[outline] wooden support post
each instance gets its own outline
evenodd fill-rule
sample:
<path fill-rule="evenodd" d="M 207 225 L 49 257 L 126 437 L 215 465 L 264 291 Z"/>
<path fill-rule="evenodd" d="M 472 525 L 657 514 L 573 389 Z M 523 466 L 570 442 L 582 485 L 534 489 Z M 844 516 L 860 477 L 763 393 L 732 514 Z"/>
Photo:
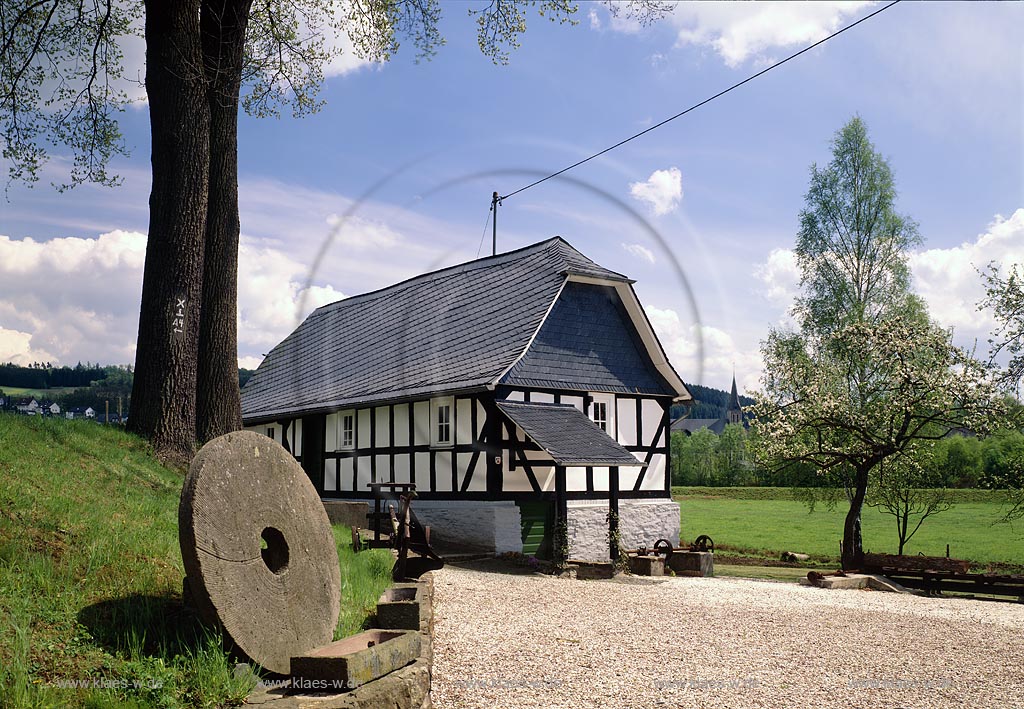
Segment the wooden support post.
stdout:
<path fill-rule="evenodd" d="M 610 557 L 613 562 L 618 561 L 619 557 L 619 546 L 616 542 L 618 537 L 619 525 L 619 470 L 618 466 L 614 466 L 609 469 L 609 542 L 610 546 L 609 551 Z"/>
<path fill-rule="evenodd" d="M 563 466 L 556 466 L 556 514 L 558 519 L 564 521 L 567 519 L 567 496 L 566 471 Z"/>

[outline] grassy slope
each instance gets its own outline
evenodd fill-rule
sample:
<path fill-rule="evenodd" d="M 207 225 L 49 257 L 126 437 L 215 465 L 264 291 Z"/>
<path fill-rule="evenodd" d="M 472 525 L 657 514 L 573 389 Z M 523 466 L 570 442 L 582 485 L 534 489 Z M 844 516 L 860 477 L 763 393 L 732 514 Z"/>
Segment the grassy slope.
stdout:
<path fill-rule="evenodd" d="M 250 687 L 233 678 L 233 665 L 221 648 L 220 638 L 203 627 L 181 603 L 182 568 L 177 538 L 177 506 L 183 476 L 158 464 L 141 440 L 95 423 L 0 415 L 0 628 L 0 706 L 220 706 L 239 702 Z M 336 530 L 343 567 L 341 635 L 358 629 L 388 580 L 390 560 L 383 551 L 355 556 L 347 548 L 348 530 Z M 109 681 L 122 685 L 105 689 L 60 687 L 58 683 L 83 679 Z"/>
<path fill-rule="evenodd" d="M 682 536 L 688 540 L 702 533 L 711 536 L 717 545 L 774 558 L 783 550 L 804 552 L 823 559 L 834 560 L 838 558 L 845 509 L 818 506 L 812 514 L 803 503 L 793 500 L 791 491 L 783 488 L 674 488 L 674 493 L 681 506 Z M 958 503 L 951 509 L 927 520 L 908 544 L 906 553 L 944 556 L 947 542 L 951 547 L 951 556 L 973 560 L 979 570 L 989 561 L 1024 566 L 1024 525 L 996 524 L 1005 511 L 1004 494 L 990 491 L 958 491 L 966 501 Z M 864 545 L 867 550 L 896 553 L 897 543 L 894 518 L 874 508 L 866 508 L 863 515 Z"/>

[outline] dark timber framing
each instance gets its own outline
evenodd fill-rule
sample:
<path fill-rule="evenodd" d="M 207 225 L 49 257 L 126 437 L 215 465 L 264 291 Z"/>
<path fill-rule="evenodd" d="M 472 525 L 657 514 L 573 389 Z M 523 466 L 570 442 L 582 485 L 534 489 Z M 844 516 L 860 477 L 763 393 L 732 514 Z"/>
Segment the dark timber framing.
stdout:
<path fill-rule="evenodd" d="M 396 460 L 404 456 L 408 470 L 408 481 L 417 485 L 418 495 L 423 499 L 535 501 L 548 500 L 562 504 L 571 500 L 608 500 L 614 496 L 620 499 L 671 498 L 669 416 L 671 397 L 613 393 L 614 402 L 634 401 L 637 445 L 622 444 L 649 465 L 656 454 L 664 456 L 664 484 L 658 489 L 643 489 L 647 467 L 641 469 L 630 489 L 618 490 L 619 469 L 609 468 L 609 490 L 595 490 L 595 467 L 585 465 L 585 489 L 567 489 L 565 468 L 529 455 L 543 450 L 530 440 L 518 440 L 516 425 L 500 412 L 494 402 L 507 397 L 535 402 L 539 400 L 562 404 L 582 401 L 584 413 L 591 414 L 592 395 L 604 393 L 562 389 L 530 389 L 518 387 L 499 387 L 495 392 L 452 396 L 452 445 L 440 446 L 430 444 L 430 422 L 416 422 L 417 401 L 403 400 L 337 410 L 353 413 L 353 447 L 346 450 L 325 450 L 327 415 L 302 416 L 302 455 L 297 455 L 322 498 L 373 499 L 369 489 L 359 489 L 360 469 L 369 472 L 367 483 L 398 482 Z M 281 443 L 291 452 L 296 449 L 297 419 L 270 422 L 282 428 Z M 505 490 L 505 463 L 510 471 L 520 471 L 529 483 L 530 490 Z M 396 445 L 396 407 L 406 408 L 406 442 Z M 658 402 L 659 414 L 654 435 L 643 433 L 652 429 L 642 402 Z M 551 471 L 565 488 L 541 490 L 540 471 Z M 376 432 L 386 416 L 389 445 L 380 443 Z M 343 489 L 342 460 L 352 460 L 349 484 Z M 469 426 L 458 420 L 459 404 L 469 405 Z M 441 476 L 450 476 L 450 490 L 436 491 Z M 325 485 L 328 461 L 334 461 L 332 485 Z M 458 439 L 459 431 L 470 430 L 472 441 Z M 420 399 L 421 406 L 430 416 L 430 399 Z M 438 459 L 441 454 L 450 457 L 442 470 Z M 306 449 L 309 444 L 319 448 L 319 457 Z M 425 454 L 429 469 L 419 467 Z M 266 423 L 253 427 L 265 431 Z M 482 484 L 475 477 L 486 476 Z M 362 437 L 369 445 L 359 445 Z M 423 442 L 417 442 L 417 429 Z"/>

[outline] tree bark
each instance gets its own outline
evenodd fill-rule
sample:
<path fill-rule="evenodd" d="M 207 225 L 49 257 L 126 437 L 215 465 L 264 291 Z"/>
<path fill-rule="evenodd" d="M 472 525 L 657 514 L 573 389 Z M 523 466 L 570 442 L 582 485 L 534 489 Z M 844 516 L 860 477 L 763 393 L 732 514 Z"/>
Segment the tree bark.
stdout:
<path fill-rule="evenodd" d="M 153 180 L 150 201 L 150 218 L 129 429 L 150 439 L 158 456 L 184 464 L 194 452 L 196 373 L 204 232 L 206 219 L 209 154 L 209 122 L 200 41 L 198 0 L 167 2 L 146 0 L 146 82 L 150 111 Z"/>
<path fill-rule="evenodd" d="M 869 468 L 865 467 L 855 470 L 855 485 L 854 494 L 850 502 L 850 508 L 845 518 L 842 554 L 842 569 L 847 570 L 854 570 L 862 568 L 864 558 L 861 529 L 861 516 L 867 489 Z"/>
<path fill-rule="evenodd" d="M 209 147 L 210 163 L 198 359 L 196 436 L 200 443 L 242 427 L 237 357 L 237 273 L 240 224 L 238 206 L 237 167 L 237 131 L 239 98 L 245 36 L 252 0 L 203 0 L 201 12 L 202 43 L 208 88 L 207 99 L 210 117 Z"/>

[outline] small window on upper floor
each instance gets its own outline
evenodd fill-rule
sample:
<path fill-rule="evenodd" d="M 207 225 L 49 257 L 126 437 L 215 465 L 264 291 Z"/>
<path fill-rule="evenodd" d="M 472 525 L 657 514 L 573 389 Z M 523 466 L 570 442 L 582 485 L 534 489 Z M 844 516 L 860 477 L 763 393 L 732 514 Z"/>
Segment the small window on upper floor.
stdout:
<path fill-rule="evenodd" d="M 431 445 L 439 447 L 445 447 L 453 445 L 453 421 L 454 401 L 453 397 L 444 397 L 431 400 Z"/>
<path fill-rule="evenodd" d="M 338 443 L 339 450 L 351 450 L 355 448 L 355 412 L 351 410 L 340 412 L 339 416 Z"/>
<path fill-rule="evenodd" d="M 275 440 L 275 430 L 274 426 L 269 426 L 266 430 L 266 434 L 271 440 Z"/>
<path fill-rule="evenodd" d="M 590 418 L 604 431 L 614 439 L 616 436 L 615 413 L 615 399 L 614 395 L 608 394 L 593 394 L 589 409 Z"/>

